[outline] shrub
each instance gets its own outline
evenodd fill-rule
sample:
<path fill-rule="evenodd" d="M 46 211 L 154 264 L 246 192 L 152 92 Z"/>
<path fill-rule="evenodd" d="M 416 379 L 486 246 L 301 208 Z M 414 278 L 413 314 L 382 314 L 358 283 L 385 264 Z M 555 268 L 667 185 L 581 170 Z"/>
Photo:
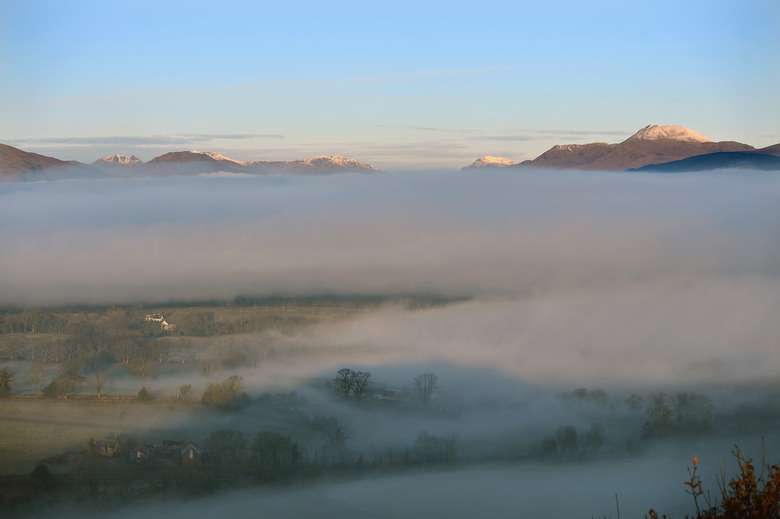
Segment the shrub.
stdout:
<path fill-rule="evenodd" d="M 138 393 L 138 400 L 141 401 L 149 401 L 153 400 L 153 397 L 150 391 L 149 391 L 144 385 Z"/>
<path fill-rule="evenodd" d="M 201 398 L 202 403 L 206 405 L 213 405 L 223 407 L 228 406 L 238 395 L 242 388 L 242 377 L 235 375 L 231 375 L 226 381 L 219 383 L 209 383 Z"/>
<path fill-rule="evenodd" d="M 704 492 L 698 472 L 697 458 L 693 458 L 693 470 L 689 469 L 689 480 L 685 482 L 686 492 L 693 497 L 696 508 L 696 516 L 685 516 L 691 519 L 767 519 L 780 517 L 780 464 L 768 465 L 762 456 L 761 472 L 757 475 L 752 459 L 746 457 L 737 445 L 731 453 L 736 459 L 739 469 L 738 473 L 726 484 L 725 464 L 720 462 L 720 474 L 716 477 L 721 500 L 712 500 L 709 492 Z M 650 510 L 647 519 L 658 519 L 667 516 L 659 516 L 654 510 Z M 704 505 L 700 505 L 700 498 Z"/>

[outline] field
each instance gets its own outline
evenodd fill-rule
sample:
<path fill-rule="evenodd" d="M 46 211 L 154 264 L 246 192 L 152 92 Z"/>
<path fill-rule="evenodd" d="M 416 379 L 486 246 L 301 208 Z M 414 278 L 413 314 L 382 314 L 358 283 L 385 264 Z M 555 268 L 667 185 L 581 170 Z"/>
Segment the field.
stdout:
<path fill-rule="evenodd" d="M 141 437 L 158 435 L 178 439 L 186 431 L 179 424 L 187 417 L 191 418 L 198 411 L 187 405 L 163 403 L 146 404 L 126 400 L 117 405 L 116 399 L 96 400 L 40 400 L 32 398 L 0 399 L 0 475 L 29 474 L 39 461 L 49 456 L 84 448 L 89 438 L 111 438 L 117 430 L 117 414 L 120 418 L 120 431 L 123 437 Z"/>

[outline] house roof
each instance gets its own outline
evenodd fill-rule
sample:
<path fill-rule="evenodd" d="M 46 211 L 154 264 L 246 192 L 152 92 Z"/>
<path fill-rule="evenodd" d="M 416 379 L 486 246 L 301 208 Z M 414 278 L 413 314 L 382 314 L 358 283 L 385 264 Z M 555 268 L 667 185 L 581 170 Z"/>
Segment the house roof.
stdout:
<path fill-rule="evenodd" d="M 197 446 L 194 442 L 190 441 L 182 447 L 181 452 L 183 454 L 184 454 L 189 450 L 193 450 L 199 454 L 202 454 L 202 452 L 198 446 Z"/>

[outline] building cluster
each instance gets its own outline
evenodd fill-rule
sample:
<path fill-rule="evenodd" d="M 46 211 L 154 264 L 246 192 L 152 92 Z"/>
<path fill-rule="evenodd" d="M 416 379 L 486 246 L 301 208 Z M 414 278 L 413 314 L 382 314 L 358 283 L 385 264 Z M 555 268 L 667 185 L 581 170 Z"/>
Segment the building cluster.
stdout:
<path fill-rule="evenodd" d="M 147 322 L 154 322 L 159 323 L 163 331 L 174 331 L 177 326 L 176 324 L 167 322 L 162 314 L 154 313 L 156 314 L 146 314 L 144 321 Z"/>
<path fill-rule="evenodd" d="M 133 447 L 128 447 L 127 460 L 132 463 L 160 462 L 170 464 L 176 464 L 184 466 L 200 466 L 203 452 L 199 446 L 192 440 L 163 440 L 162 444 L 145 444 L 139 441 Z M 85 450 L 86 454 L 93 453 L 102 457 L 115 458 L 122 457 L 123 449 L 117 434 L 113 439 L 102 439 L 96 440 L 92 437 L 88 442 Z"/>

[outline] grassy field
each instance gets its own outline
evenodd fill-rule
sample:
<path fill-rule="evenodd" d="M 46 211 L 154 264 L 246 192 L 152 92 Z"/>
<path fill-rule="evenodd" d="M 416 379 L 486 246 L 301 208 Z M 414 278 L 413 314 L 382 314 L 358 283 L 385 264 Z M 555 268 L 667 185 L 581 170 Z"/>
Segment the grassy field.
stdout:
<path fill-rule="evenodd" d="M 200 406 L 157 402 L 149 404 L 125 399 L 117 405 L 116 399 L 92 400 L 47 400 L 31 398 L 0 398 L 0 475 L 27 474 L 35 467 L 36 462 L 49 456 L 84 447 L 89 438 L 111 438 L 117 430 L 117 421 L 122 439 L 131 437 L 142 438 L 149 436 L 154 440 L 159 441 L 164 438 L 182 438 L 187 436 L 187 428 L 184 424 L 187 419 L 200 412 Z"/>

